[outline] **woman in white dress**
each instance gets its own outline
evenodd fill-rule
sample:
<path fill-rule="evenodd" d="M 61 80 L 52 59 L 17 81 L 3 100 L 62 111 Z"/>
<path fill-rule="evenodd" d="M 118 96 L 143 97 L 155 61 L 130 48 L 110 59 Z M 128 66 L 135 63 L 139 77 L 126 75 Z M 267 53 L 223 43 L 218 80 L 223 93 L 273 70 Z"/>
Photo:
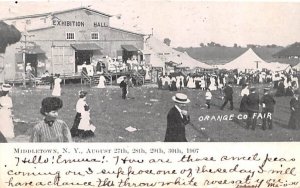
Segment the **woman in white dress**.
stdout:
<path fill-rule="evenodd" d="M 99 84 L 98 82 L 97 88 L 105 88 L 105 81 L 106 81 L 105 77 L 101 74 L 99 78 Z"/>
<path fill-rule="evenodd" d="M 211 76 L 213 77 L 210 77 L 210 86 L 209 87 L 210 91 L 214 91 L 217 90 L 216 84 L 215 77 Z"/>
<path fill-rule="evenodd" d="M 87 93 L 86 91 L 79 91 L 79 97 L 80 97 L 76 105 L 76 114 L 73 126 L 71 129 L 71 133 L 72 137 L 78 136 L 82 138 L 88 138 L 86 137 L 94 136 L 94 132 L 96 128 L 91 122 L 90 117 L 90 109 L 86 101 L 86 97 Z"/>
<path fill-rule="evenodd" d="M 194 78 L 192 77 L 190 77 L 188 81 L 187 86 L 188 88 L 192 89 L 196 88 L 195 85 Z"/>
<path fill-rule="evenodd" d="M 55 79 L 54 82 L 54 88 L 52 94 L 54 96 L 61 96 L 61 85 L 60 85 L 62 81 L 62 79 L 61 79 L 59 74 L 57 74 Z"/>
<path fill-rule="evenodd" d="M 11 89 L 11 86 L 8 84 L 3 84 L 2 87 L 1 95 L 0 100 L 0 132 L 7 138 L 13 138 L 15 137 L 14 130 L 14 126 L 12 118 L 12 112 L 11 110 L 13 106 L 12 101 L 12 100 L 8 94 Z"/>

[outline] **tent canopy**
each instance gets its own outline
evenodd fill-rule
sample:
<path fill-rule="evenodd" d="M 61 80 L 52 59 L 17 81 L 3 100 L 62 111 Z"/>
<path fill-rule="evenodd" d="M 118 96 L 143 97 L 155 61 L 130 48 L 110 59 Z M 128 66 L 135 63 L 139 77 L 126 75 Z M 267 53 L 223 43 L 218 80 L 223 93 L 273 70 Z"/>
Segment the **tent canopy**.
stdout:
<path fill-rule="evenodd" d="M 295 70 L 300 71 L 300 63 L 299 63 L 292 68 Z"/>
<path fill-rule="evenodd" d="M 211 66 L 206 64 L 198 61 L 189 56 L 187 53 L 180 52 L 175 50 L 169 46 L 155 38 L 155 37 L 152 36 L 146 40 L 145 49 L 145 53 L 147 54 L 151 54 L 151 58 L 149 59 L 156 59 L 156 62 L 158 62 L 158 58 L 159 59 L 165 63 L 169 62 L 175 64 L 177 67 L 182 68 L 190 68 L 192 69 L 198 67 L 209 69 L 213 67 Z"/>
<path fill-rule="evenodd" d="M 277 62 L 273 62 L 269 63 L 267 68 L 265 68 L 274 72 L 283 71 L 287 71 L 291 69 L 291 68 L 290 64 L 285 64 Z"/>
<path fill-rule="evenodd" d="M 260 70 L 264 68 L 267 68 L 269 63 L 268 63 L 263 60 L 250 48 L 247 51 L 232 61 L 222 66 L 218 66 L 221 68 L 223 68 L 229 70 L 237 69 L 240 70 L 250 69 L 255 70 Z"/>
<path fill-rule="evenodd" d="M 84 50 L 82 51 L 87 50 L 102 50 L 101 46 L 100 48 L 96 43 L 79 43 L 75 44 L 71 44 L 71 48 L 72 47 L 76 50 L 80 50 L 78 51 Z"/>
<path fill-rule="evenodd" d="M 133 45 L 121 45 L 121 47 L 125 50 L 129 52 L 135 52 L 139 50 Z"/>

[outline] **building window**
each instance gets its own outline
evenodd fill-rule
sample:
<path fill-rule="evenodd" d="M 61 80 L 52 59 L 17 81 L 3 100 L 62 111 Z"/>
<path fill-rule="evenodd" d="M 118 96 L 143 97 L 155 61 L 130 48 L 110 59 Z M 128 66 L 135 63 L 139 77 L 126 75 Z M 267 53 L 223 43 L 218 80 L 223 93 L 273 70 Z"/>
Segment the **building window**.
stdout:
<path fill-rule="evenodd" d="M 92 32 L 91 35 L 91 40 L 99 40 L 99 33 L 97 32 Z"/>
<path fill-rule="evenodd" d="M 69 40 L 75 40 L 75 32 L 67 32 L 66 35 L 66 39 Z"/>

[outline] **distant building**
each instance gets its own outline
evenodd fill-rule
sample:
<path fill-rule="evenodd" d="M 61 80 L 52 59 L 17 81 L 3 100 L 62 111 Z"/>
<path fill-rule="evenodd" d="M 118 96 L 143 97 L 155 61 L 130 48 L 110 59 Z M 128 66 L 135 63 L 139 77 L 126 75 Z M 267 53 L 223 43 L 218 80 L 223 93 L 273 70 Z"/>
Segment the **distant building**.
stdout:
<path fill-rule="evenodd" d="M 135 54 L 138 58 L 142 58 L 138 51 L 143 50 L 144 40 L 144 35 L 116 28 L 110 26 L 109 19 L 113 16 L 85 7 L 78 8 L 61 11 L 2 19 L 5 23 L 15 25 L 22 33 L 21 41 L 8 47 L 4 56 L 4 62 L 9 65 L 5 70 L 5 79 L 20 79 L 25 71 L 25 67 L 29 62 L 35 70 L 34 75 L 39 77 L 46 69 L 51 73 L 58 73 L 66 75 L 76 75 L 81 65 L 85 62 L 89 64 L 94 61 L 101 59 L 106 56 L 113 58 L 121 58 L 125 61 Z"/>

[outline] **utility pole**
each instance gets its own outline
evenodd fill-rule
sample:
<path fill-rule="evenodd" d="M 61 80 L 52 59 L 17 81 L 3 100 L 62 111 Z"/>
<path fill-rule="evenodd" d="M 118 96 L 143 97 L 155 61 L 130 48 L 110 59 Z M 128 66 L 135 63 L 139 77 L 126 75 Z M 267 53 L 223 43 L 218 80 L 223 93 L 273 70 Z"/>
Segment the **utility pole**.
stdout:
<path fill-rule="evenodd" d="M 256 63 L 256 69 L 258 69 L 258 63 L 261 61 L 255 61 Z"/>
<path fill-rule="evenodd" d="M 23 77 L 23 85 L 26 89 L 26 53 L 28 49 L 27 44 L 28 43 L 27 38 L 28 37 L 34 36 L 35 35 L 30 35 L 26 33 L 24 33 L 24 42 L 23 40 L 24 44 L 24 47 L 22 51 L 23 51 L 22 57 L 23 59 L 24 72 L 22 73 Z"/>

